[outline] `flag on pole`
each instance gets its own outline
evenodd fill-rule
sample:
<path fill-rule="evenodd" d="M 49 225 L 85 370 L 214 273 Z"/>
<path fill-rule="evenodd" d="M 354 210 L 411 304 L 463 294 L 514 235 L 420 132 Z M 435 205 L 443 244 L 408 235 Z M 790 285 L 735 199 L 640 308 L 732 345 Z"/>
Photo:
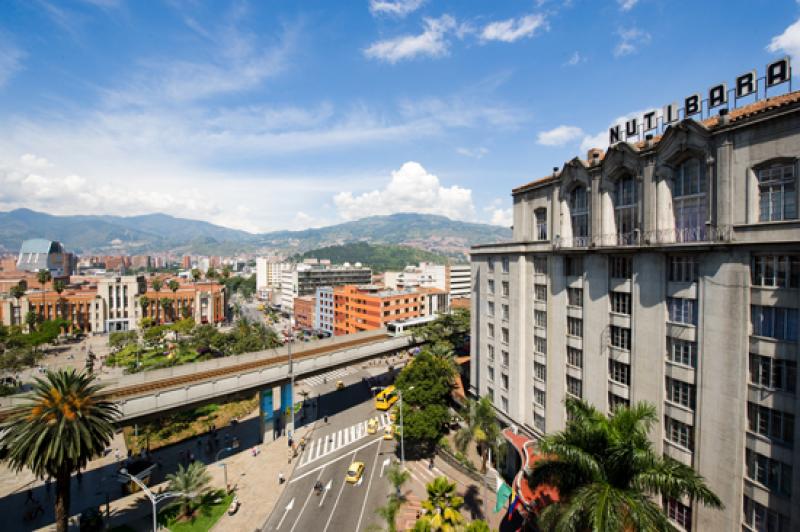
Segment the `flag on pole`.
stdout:
<path fill-rule="evenodd" d="M 494 512 L 497 513 L 503 508 L 511 495 L 512 495 L 513 491 L 511 487 L 499 478 L 497 480 L 496 499 L 496 503 L 495 507 Z"/>

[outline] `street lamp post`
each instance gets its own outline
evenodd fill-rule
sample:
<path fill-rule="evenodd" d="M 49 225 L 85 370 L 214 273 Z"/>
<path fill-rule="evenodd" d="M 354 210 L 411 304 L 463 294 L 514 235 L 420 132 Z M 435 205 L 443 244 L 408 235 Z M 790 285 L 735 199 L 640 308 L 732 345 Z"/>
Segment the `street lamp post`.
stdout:
<path fill-rule="evenodd" d="M 293 309 L 289 315 L 289 336 L 287 345 L 288 349 L 288 367 L 290 379 L 290 416 L 287 425 L 287 437 L 291 438 L 294 431 L 294 378 L 292 354 L 292 342 L 294 338 L 293 336 L 292 321 Z"/>
<path fill-rule="evenodd" d="M 397 390 L 399 399 L 400 407 L 400 418 L 401 440 L 401 462 L 403 466 L 405 466 L 404 443 L 404 433 L 403 410 L 404 404 L 403 400 L 402 391 L 398 388 Z M 409 391 L 414 389 L 414 385 L 408 388 Z"/>
<path fill-rule="evenodd" d="M 193 495 L 182 492 L 168 492 L 155 494 L 139 479 L 135 476 L 130 474 L 124 467 L 118 472 L 122 475 L 126 477 L 138 485 L 150 500 L 152 505 L 152 518 L 153 532 L 157 532 L 158 528 L 157 521 L 157 505 L 161 502 L 167 499 L 188 495 Z"/>
<path fill-rule="evenodd" d="M 221 462 L 219 466 L 223 467 L 224 479 L 224 483 L 226 494 L 228 490 L 227 473 L 227 465 L 225 462 Z M 224 452 L 232 451 L 234 447 L 227 447 L 220 449 L 217 453 L 215 458 L 215 462 L 219 461 L 220 455 Z"/>

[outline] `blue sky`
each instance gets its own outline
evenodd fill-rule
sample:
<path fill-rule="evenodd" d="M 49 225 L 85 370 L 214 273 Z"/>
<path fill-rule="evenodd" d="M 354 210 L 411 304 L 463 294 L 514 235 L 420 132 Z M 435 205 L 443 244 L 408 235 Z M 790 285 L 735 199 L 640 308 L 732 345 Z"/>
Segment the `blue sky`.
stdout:
<path fill-rule="evenodd" d="M 27 207 L 58 214 L 137 214 L 158 211 L 254 231 L 326 225 L 367 215 L 406 211 L 431 212 L 471 221 L 510 224 L 510 189 L 545 174 L 569 159 L 605 142 L 607 127 L 618 117 L 661 106 L 755 68 L 761 74 L 768 62 L 784 55 L 800 56 L 800 4 L 794 0 L 539 0 L 403 0 L 202 2 L 198 0 L 3 0 L 0 13 L 0 210 Z"/>

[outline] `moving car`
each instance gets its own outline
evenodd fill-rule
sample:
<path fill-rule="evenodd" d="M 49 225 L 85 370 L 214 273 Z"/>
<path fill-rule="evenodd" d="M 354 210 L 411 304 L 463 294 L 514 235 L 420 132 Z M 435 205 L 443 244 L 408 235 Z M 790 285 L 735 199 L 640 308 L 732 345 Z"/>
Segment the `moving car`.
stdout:
<path fill-rule="evenodd" d="M 373 418 L 368 421 L 367 428 L 367 433 L 370 434 L 374 434 L 377 432 L 378 426 L 378 420 L 375 418 Z"/>
<path fill-rule="evenodd" d="M 384 433 L 383 438 L 385 440 L 392 440 L 394 437 L 395 430 L 395 426 L 393 424 L 389 424 L 391 425 L 387 425 L 384 429 Z"/>
<path fill-rule="evenodd" d="M 365 463 L 358 461 L 352 463 L 348 469 L 345 481 L 351 483 L 356 483 L 360 480 L 365 468 Z"/>
<path fill-rule="evenodd" d="M 389 416 L 389 420 L 394 424 L 397 420 L 398 414 L 398 410 L 399 409 L 395 408 L 390 411 Z"/>

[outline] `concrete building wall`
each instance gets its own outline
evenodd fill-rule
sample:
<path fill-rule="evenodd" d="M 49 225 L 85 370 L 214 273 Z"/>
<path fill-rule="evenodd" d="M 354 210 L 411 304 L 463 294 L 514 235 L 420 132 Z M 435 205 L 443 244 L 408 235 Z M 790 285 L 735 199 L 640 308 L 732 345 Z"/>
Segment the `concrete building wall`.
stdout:
<path fill-rule="evenodd" d="M 685 500 L 669 502 L 688 511 L 691 520 L 680 525 L 693 530 L 756 530 L 757 518 L 770 520 L 770 530 L 800 530 L 800 424 L 795 422 L 800 406 L 796 368 L 800 351 L 800 226 L 797 211 L 800 165 L 800 93 L 793 93 L 767 104 L 731 113 L 731 119 L 676 123 L 656 142 L 613 145 L 602 157 L 572 160 L 546 178 L 514 190 L 514 241 L 472 248 L 472 393 L 491 396 L 500 417 L 534 436 L 562 430 L 567 422 L 563 401 L 568 394 L 578 395 L 608 413 L 617 405 L 646 401 L 655 405 L 658 421 L 649 434 L 657 450 L 697 469 L 726 506 L 724 512 L 708 509 Z M 581 238 L 573 224 L 572 194 L 578 187 L 586 187 L 588 236 Z M 631 180 L 636 194 L 635 210 L 626 219 L 615 194 L 623 180 Z M 777 164 L 787 180 L 780 197 L 758 178 Z M 702 175 L 693 198 L 681 196 L 681 186 Z M 783 209 L 777 219 L 763 220 L 762 208 L 773 213 L 776 205 Z M 504 342 L 504 305 L 508 303 L 508 342 Z M 695 225 L 687 225 L 686 212 L 700 212 Z M 502 295 L 504 281 L 510 282 L 508 296 Z M 766 261 L 775 266 L 755 266 Z"/>

